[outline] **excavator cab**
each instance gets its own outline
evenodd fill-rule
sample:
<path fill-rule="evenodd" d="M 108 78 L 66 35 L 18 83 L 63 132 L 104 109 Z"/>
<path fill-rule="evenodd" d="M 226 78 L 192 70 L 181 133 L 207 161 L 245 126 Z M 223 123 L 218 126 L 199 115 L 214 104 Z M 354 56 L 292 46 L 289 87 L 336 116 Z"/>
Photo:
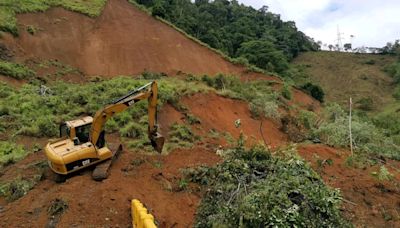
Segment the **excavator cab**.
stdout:
<path fill-rule="evenodd" d="M 89 116 L 66 122 L 60 125 L 60 138 L 49 142 L 44 149 L 46 155 L 48 159 L 50 168 L 56 173 L 61 175 L 65 175 L 95 164 L 100 163 L 94 171 L 92 175 L 95 180 L 101 180 L 108 176 L 108 168 L 113 160 L 123 148 L 120 144 L 117 149 L 108 148 L 105 142 L 105 133 L 103 127 L 109 118 L 116 114 L 124 111 L 130 106 L 141 100 L 147 99 L 149 104 L 148 109 L 149 121 L 148 136 L 152 145 L 157 152 L 161 153 L 164 143 L 164 137 L 157 131 L 158 129 L 156 122 L 157 118 L 157 83 L 153 81 L 141 87 L 131 91 L 126 95 L 113 101 L 97 112 L 93 118 Z"/>

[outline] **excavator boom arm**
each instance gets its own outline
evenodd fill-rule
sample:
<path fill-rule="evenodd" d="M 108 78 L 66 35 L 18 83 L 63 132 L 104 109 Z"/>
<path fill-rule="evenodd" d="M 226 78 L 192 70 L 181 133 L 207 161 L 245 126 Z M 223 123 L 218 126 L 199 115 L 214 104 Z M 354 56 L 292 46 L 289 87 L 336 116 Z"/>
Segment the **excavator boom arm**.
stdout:
<path fill-rule="evenodd" d="M 148 131 L 149 137 L 153 145 L 157 151 L 161 152 L 164 141 L 164 139 L 157 131 L 156 121 L 157 107 L 157 101 L 158 89 L 157 84 L 154 80 L 153 82 L 147 84 L 130 92 L 126 95 L 115 100 L 108 105 L 96 112 L 93 121 L 90 133 L 90 138 L 91 142 L 95 145 L 97 143 L 104 126 L 108 119 L 112 117 L 116 114 L 124 111 L 130 106 L 143 99 L 148 99 L 148 106 L 149 124 Z"/>

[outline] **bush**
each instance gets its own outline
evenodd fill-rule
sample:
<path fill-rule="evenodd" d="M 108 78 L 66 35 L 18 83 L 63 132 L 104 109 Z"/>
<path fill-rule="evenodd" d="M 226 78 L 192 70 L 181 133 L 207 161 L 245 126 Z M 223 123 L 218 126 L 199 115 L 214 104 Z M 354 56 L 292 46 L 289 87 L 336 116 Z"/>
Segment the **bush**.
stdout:
<path fill-rule="evenodd" d="M 285 83 L 282 88 L 281 93 L 283 97 L 289 100 L 291 100 L 292 97 L 291 88 L 288 84 Z"/>
<path fill-rule="evenodd" d="M 174 143 L 180 143 L 178 142 L 184 141 L 192 143 L 196 140 L 196 137 L 192 131 L 191 128 L 185 125 L 175 123 L 171 126 L 169 134 L 170 138 L 170 141 Z"/>
<path fill-rule="evenodd" d="M 373 103 L 373 99 L 369 97 L 367 98 L 361 98 L 358 102 L 357 100 L 358 108 L 364 111 L 370 111 L 374 109 Z"/>
<path fill-rule="evenodd" d="M 10 182 L 6 183 L 1 183 L 0 186 L 0 196 L 6 197 L 7 201 L 14 201 L 22 197 L 28 193 L 34 186 L 40 178 L 40 176 L 36 176 L 32 179 L 27 180 L 29 179 L 18 178 Z"/>
<path fill-rule="evenodd" d="M 375 60 L 371 59 L 366 61 L 363 63 L 369 65 L 373 65 L 377 62 Z"/>
<path fill-rule="evenodd" d="M 10 142 L 2 141 L 0 143 L 0 167 L 15 163 L 16 162 L 25 157 L 27 153 L 24 148 L 20 145 L 15 144 Z"/>
<path fill-rule="evenodd" d="M 133 138 L 138 138 L 142 136 L 143 136 L 146 131 L 146 127 L 143 125 L 133 122 L 129 122 L 127 125 L 120 129 L 120 132 L 121 136 Z"/>
<path fill-rule="evenodd" d="M 366 153 L 377 156 L 384 156 L 393 159 L 400 159 L 400 155 L 398 152 L 400 148 L 396 142 L 394 137 L 389 137 L 388 133 L 384 135 L 385 131 L 376 126 L 386 126 L 391 123 L 379 118 L 373 120 L 378 125 L 374 125 L 373 122 L 365 118 L 362 118 L 357 115 L 354 115 L 352 121 L 352 126 L 353 146 L 356 151 Z M 313 130 L 313 135 L 317 137 L 324 143 L 331 146 L 342 147 L 347 147 L 350 145 L 349 136 L 348 116 L 340 106 L 336 104 L 334 104 L 327 107 L 324 112 L 324 122 L 317 128 Z M 393 128 L 393 133 L 397 131 L 397 128 Z"/>
<path fill-rule="evenodd" d="M 272 156 L 262 147 L 256 147 L 249 150 L 239 147 L 229 151 L 224 162 L 212 168 L 202 167 L 195 169 L 189 169 L 185 171 L 187 180 L 204 185 L 207 191 L 198 208 L 194 227 L 318 227 L 346 227 L 350 225 L 340 216 L 340 194 L 338 190 L 332 190 L 328 188 L 317 174 L 302 160 L 293 154 L 293 149 L 286 149 L 280 152 L 281 156 Z"/>
<path fill-rule="evenodd" d="M 324 98 L 325 94 L 321 87 L 318 85 L 316 85 L 311 83 L 307 83 L 300 88 L 303 90 L 311 96 L 317 100 L 321 102 L 324 102 Z"/>
<path fill-rule="evenodd" d="M 25 79 L 33 77 L 37 74 L 32 70 L 23 65 L 9 62 L 1 61 L 0 62 L 0 74 L 11 77 L 17 79 Z"/>

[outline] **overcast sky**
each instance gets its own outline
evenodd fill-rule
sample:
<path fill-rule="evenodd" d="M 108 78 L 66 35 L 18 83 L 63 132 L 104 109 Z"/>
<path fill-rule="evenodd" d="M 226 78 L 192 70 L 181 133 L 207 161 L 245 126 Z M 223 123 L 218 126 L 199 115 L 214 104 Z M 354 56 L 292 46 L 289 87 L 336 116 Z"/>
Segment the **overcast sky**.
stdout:
<path fill-rule="evenodd" d="M 295 21 L 298 28 L 309 36 L 314 38 L 317 41 L 330 44 L 335 44 L 337 39 L 337 28 L 338 25 L 343 39 L 342 43 L 350 42 L 350 35 L 354 35 L 353 42 L 353 47 L 365 46 L 372 47 L 381 47 L 385 46 L 387 42 L 400 38 L 400 0 L 302 0 L 237 0 L 241 3 L 252 6 L 257 9 L 264 5 L 268 6 L 270 11 L 274 13 L 280 14 L 282 19 L 286 21 L 290 20 Z"/>

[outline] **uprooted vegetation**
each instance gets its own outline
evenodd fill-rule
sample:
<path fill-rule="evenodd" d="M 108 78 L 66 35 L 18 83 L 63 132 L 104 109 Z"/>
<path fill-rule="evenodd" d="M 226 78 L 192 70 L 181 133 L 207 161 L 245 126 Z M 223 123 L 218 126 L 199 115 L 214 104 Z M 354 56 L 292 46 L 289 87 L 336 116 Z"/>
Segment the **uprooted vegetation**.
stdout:
<path fill-rule="evenodd" d="M 246 150 L 243 146 L 239 146 L 226 152 L 224 162 L 213 168 L 205 167 L 185 170 L 186 178 L 191 181 L 201 184 L 208 190 L 197 212 L 195 227 L 330 227 L 345 227 L 350 226 L 340 215 L 339 205 L 341 201 L 340 190 L 331 189 L 325 185 L 321 178 L 302 160 L 296 155 L 295 148 L 290 147 L 277 152 L 274 156 L 262 146 Z"/>
<path fill-rule="evenodd" d="M 72 1 L 64 0 L 21 0 L 17 1 L 11 0 L 0 0 L 0 30 L 3 31 L 12 33 L 14 35 L 18 35 L 18 28 L 17 23 L 16 14 L 21 13 L 38 12 L 42 12 L 54 6 L 60 6 L 72 11 L 78 12 L 92 17 L 99 16 L 107 0 L 76 0 Z"/>

